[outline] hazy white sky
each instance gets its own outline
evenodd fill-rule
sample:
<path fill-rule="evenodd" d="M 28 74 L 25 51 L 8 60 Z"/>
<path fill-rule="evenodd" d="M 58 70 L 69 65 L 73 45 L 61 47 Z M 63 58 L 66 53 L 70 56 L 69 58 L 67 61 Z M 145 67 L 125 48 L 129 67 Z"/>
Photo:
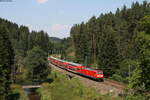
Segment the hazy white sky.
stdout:
<path fill-rule="evenodd" d="M 141 4 L 143 0 L 12 0 L 12 2 L 0 2 L 0 17 L 7 19 L 16 23 L 20 25 L 22 25 L 22 24 L 27 26 L 31 29 L 29 30 L 42 30 L 46 31 L 49 35 L 49 36 L 53 36 L 61 38 L 68 37 L 70 32 L 70 28 L 74 25 L 73 24 L 81 23 L 82 21 L 86 21 L 93 16 L 93 15 L 98 16 L 102 13 L 106 13 L 111 11 L 114 12 L 117 8 L 121 8 L 123 5 L 127 5 L 125 6 L 130 7 L 132 3 L 132 2 L 139 1 Z M 146 0 L 149 2 L 150 0 Z"/>

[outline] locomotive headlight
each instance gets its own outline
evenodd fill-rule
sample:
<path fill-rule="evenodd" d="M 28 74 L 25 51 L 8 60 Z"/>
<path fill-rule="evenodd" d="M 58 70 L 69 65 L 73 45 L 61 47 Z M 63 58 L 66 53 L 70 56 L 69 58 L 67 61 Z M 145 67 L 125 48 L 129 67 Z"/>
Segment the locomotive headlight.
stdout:
<path fill-rule="evenodd" d="M 101 75 L 97 75 L 97 77 L 101 77 Z"/>
<path fill-rule="evenodd" d="M 103 75 L 97 75 L 97 77 L 103 77 Z"/>
<path fill-rule="evenodd" d="M 103 75 L 100 75 L 100 77 L 103 77 Z"/>

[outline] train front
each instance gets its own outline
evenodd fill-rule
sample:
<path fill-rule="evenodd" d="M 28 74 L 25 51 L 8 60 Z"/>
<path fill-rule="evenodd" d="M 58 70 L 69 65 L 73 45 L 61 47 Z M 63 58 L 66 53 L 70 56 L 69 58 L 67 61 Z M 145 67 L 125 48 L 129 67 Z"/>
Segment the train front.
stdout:
<path fill-rule="evenodd" d="M 100 81 L 104 81 L 104 75 L 102 70 L 96 70 L 95 78 Z"/>

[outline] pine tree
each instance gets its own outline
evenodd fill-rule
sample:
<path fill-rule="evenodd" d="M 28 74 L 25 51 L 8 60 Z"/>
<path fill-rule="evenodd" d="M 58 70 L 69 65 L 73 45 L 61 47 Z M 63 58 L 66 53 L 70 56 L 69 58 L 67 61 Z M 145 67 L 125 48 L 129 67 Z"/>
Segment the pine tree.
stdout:
<path fill-rule="evenodd" d="M 10 95 L 11 91 L 10 87 L 11 81 L 11 71 L 14 61 L 14 55 L 12 47 L 8 37 L 8 31 L 6 27 L 2 26 L 0 26 L 0 100 L 10 100 Z"/>
<path fill-rule="evenodd" d="M 150 16 L 145 16 L 140 22 L 140 31 L 142 32 L 139 32 L 135 40 L 137 42 L 135 42 L 138 48 L 137 47 L 138 58 L 140 62 L 140 66 L 142 71 L 141 74 L 141 80 L 143 84 L 144 84 L 146 89 L 149 90 L 150 88 L 149 83 L 150 85 L 150 81 L 149 78 L 150 80 L 150 75 L 148 74 L 150 69 L 150 43 L 149 45 L 150 41 L 150 33 L 149 35 L 150 29 L 149 30 L 150 25 L 149 22 L 150 24 Z"/>
<path fill-rule="evenodd" d="M 19 49 L 22 53 L 23 57 L 25 57 L 27 53 L 28 49 L 28 43 L 29 31 L 28 27 L 24 26 L 20 26 L 19 32 L 21 33 L 20 36 L 19 46 L 20 48 Z"/>
<path fill-rule="evenodd" d="M 119 65 L 119 57 L 117 45 L 116 40 L 117 42 L 116 37 L 116 35 L 114 34 L 116 34 L 112 28 L 113 27 L 106 27 L 105 31 L 104 29 L 104 34 L 100 44 L 99 45 L 99 49 L 100 47 L 99 52 L 98 58 L 99 60 L 99 66 L 100 64 L 99 68 L 103 69 L 106 76 L 110 76 L 115 73 L 118 68 L 119 68 L 118 63 Z"/>
<path fill-rule="evenodd" d="M 92 63 L 96 63 L 97 61 L 97 51 L 98 53 L 97 48 L 97 36 L 96 36 L 98 32 L 98 25 L 96 20 L 97 20 L 95 16 L 93 16 L 89 21 L 87 24 L 88 29 L 87 33 L 89 34 L 87 34 L 90 38 L 88 42 L 90 42 L 89 45 L 90 50 L 91 48 L 90 52 L 91 51 L 90 55 L 91 53 L 90 57 L 91 55 L 91 61 Z"/>

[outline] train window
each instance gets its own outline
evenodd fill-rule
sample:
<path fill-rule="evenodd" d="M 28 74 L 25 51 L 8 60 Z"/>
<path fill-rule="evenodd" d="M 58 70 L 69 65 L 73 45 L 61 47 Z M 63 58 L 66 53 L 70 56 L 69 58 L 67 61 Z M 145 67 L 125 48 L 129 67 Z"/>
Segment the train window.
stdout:
<path fill-rule="evenodd" d="M 103 72 L 102 71 L 98 71 L 97 74 L 103 74 Z"/>
<path fill-rule="evenodd" d="M 83 68 L 88 70 L 92 70 L 94 69 L 88 68 Z"/>
<path fill-rule="evenodd" d="M 68 64 L 71 66 L 75 66 L 76 65 Z"/>

